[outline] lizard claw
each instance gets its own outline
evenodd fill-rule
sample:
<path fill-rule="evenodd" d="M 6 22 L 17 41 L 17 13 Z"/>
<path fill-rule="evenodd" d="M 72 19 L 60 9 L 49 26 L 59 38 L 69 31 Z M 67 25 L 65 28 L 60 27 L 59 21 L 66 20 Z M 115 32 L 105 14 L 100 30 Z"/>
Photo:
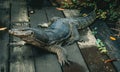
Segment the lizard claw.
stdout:
<path fill-rule="evenodd" d="M 60 57 L 59 55 L 58 60 L 61 66 L 65 65 L 65 64 L 69 65 L 70 63 L 67 59 L 67 57 L 65 55 Z"/>
<path fill-rule="evenodd" d="M 61 65 L 62 66 L 66 64 L 69 65 L 71 63 L 67 60 L 60 61 L 59 59 L 60 66 Z"/>

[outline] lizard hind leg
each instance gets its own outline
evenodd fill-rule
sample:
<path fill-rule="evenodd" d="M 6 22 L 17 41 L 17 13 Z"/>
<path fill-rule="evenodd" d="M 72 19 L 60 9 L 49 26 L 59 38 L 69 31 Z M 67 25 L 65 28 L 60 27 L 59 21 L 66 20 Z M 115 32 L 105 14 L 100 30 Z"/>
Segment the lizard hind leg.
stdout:
<path fill-rule="evenodd" d="M 76 27 L 74 26 L 72 26 L 71 32 L 71 36 L 65 43 L 66 45 L 70 45 L 80 40 L 79 32 L 78 31 Z"/>
<path fill-rule="evenodd" d="M 66 48 L 64 48 L 59 45 L 52 45 L 54 46 L 49 46 L 48 50 L 51 52 L 56 53 L 58 58 L 58 60 L 61 66 L 65 64 L 69 64 L 69 62 L 67 58 L 67 53 L 65 49 Z"/>

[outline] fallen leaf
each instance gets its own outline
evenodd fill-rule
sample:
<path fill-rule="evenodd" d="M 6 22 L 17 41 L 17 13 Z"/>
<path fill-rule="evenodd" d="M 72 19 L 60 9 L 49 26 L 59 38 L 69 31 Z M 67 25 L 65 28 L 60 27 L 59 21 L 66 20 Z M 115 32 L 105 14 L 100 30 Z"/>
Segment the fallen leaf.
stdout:
<path fill-rule="evenodd" d="M 108 60 L 104 60 L 104 64 L 105 63 L 116 61 L 116 59 L 106 59 Z"/>
<path fill-rule="evenodd" d="M 8 28 L 6 27 L 2 27 L 4 28 L 0 28 L 0 31 L 5 30 Z"/>
<path fill-rule="evenodd" d="M 63 11 L 65 9 L 61 8 L 57 8 L 55 9 Z"/>
<path fill-rule="evenodd" d="M 111 40 L 116 40 L 116 38 L 111 36 L 110 37 Z"/>
<path fill-rule="evenodd" d="M 108 51 L 105 49 L 107 48 L 103 49 L 99 52 L 102 53 L 106 54 Z"/>

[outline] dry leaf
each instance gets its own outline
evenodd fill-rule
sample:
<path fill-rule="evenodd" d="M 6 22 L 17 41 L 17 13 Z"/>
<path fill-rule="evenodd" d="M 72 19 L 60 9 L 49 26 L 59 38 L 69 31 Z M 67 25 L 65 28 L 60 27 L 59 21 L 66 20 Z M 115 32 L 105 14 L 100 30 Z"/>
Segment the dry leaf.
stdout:
<path fill-rule="evenodd" d="M 61 8 L 57 8 L 55 9 L 63 11 L 65 9 Z"/>
<path fill-rule="evenodd" d="M 103 62 L 106 63 L 116 61 L 116 59 L 108 59 Z"/>
<path fill-rule="evenodd" d="M 110 37 L 111 40 L 116 40 L 116 38 L 111 36 Z"/>
<path fill-rule="evenodd" d="M 0 28 L 0 31 L 5 30 L 8 28 L 6 27 L 2 27 L 4 28 Z"/>

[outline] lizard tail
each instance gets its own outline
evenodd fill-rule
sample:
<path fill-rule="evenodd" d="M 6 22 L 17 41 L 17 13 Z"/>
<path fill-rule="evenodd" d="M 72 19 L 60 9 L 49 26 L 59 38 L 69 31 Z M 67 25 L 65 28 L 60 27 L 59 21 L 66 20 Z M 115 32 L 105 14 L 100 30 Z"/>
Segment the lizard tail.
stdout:
<path fill-rule="evenodd" d="M 78 26 L 78 29 L 82 29 L 87 27 L 93 23 L 95 21 L 96 17 L 96 13 L 95 10 L 97 9 L 94 9 L 94 10 L 90 12 L 87 16 L 83 17 L 81 17 L 77 18 L 78 24 L 77 28 Z"/>

